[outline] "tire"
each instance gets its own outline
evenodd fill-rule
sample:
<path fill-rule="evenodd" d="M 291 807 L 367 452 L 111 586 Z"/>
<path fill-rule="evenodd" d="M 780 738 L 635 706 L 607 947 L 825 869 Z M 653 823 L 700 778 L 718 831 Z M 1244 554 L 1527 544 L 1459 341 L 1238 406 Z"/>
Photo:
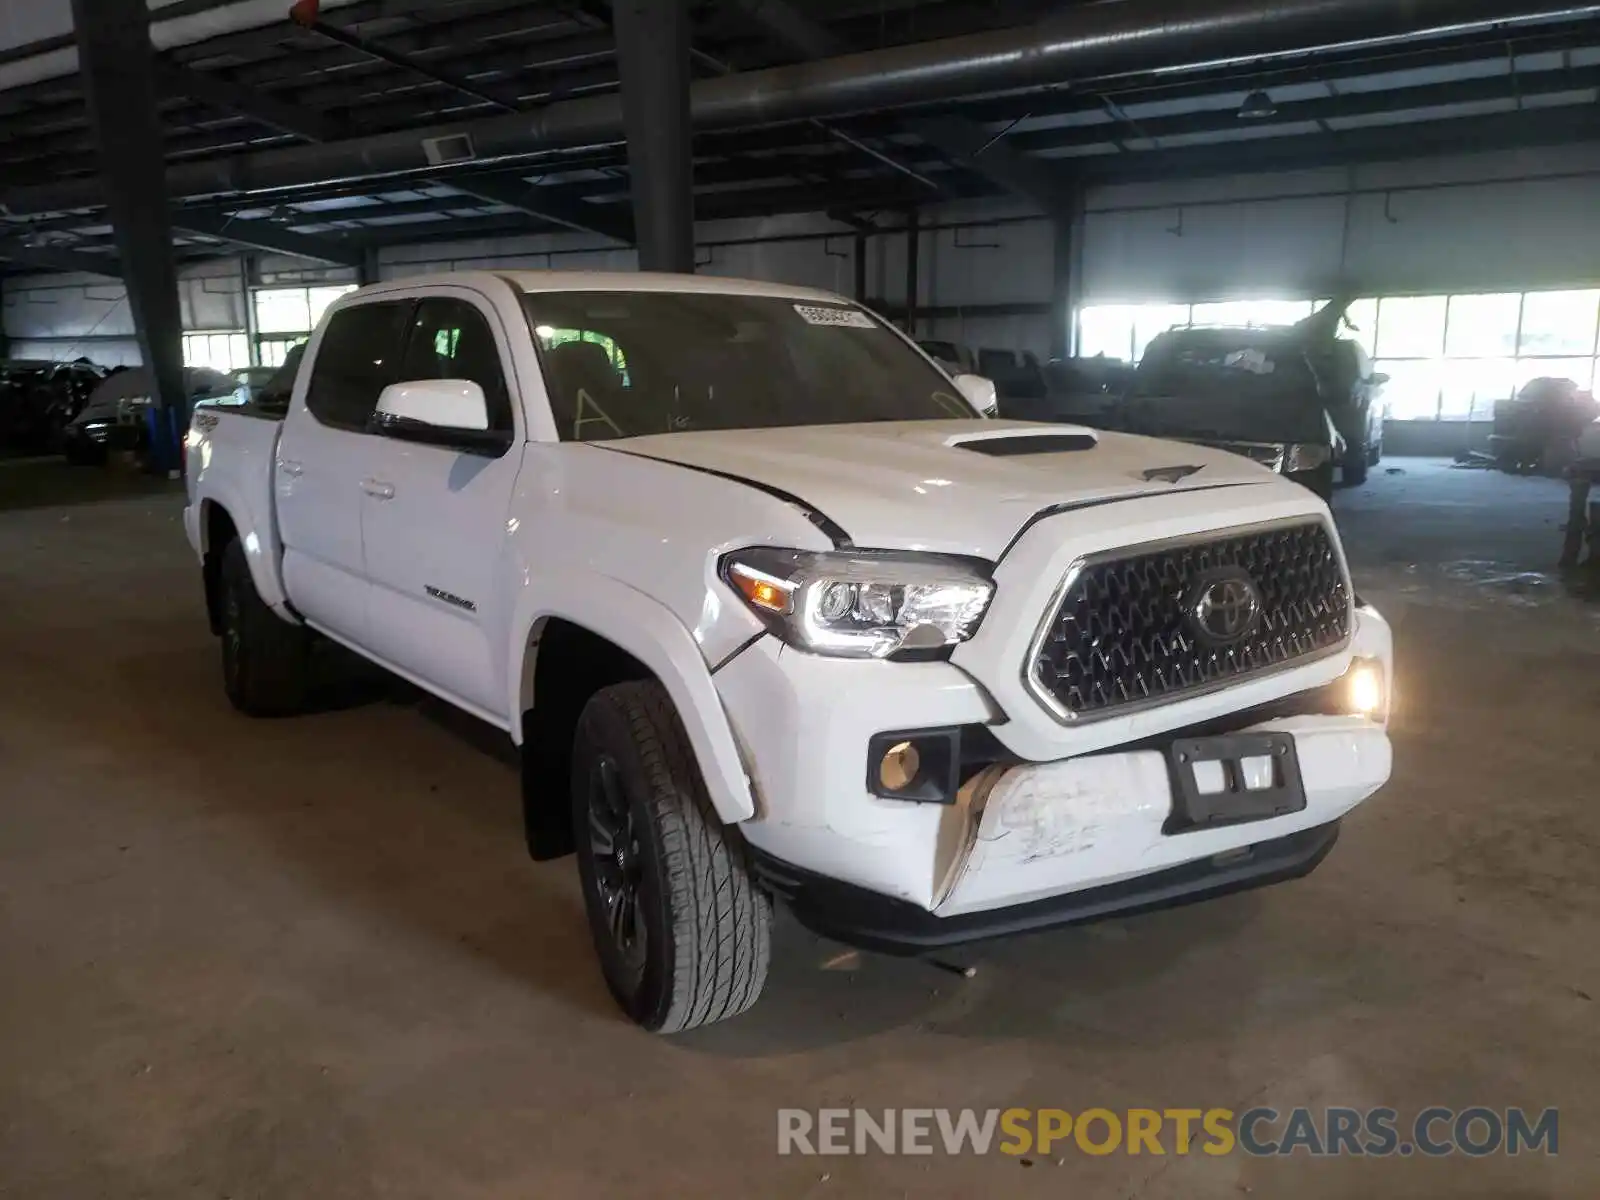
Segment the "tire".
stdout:
<path fill-rule="evenodd" d="M 102 466 L 107 460 L 107 453 L 104 447 L 85 439 L 71 438 L 66 441 L 63 450 L 67 463 L 74 466 Z"/>
<path fill-rule="evenodd" d="M 236 538 L 225 546 L 221 565 L 219 605 L 225 694 L 236 709 L 256 718 L 291 715 L 304 709 L 309 677 L 310 635 L 306 628 L 288 623 L 271 610 L 256 591 L 242 544 Z"/>
<path fill-rule="evenodd" d="M 597 692 L 584 707 L 575 734 L 571 775 L 573 821 L 581 884 L 593 940 L 609 990 L 626 1015 L 649 1031 L 674 1033 L 729 1018 L 751 1007 L 763 988 L 770 958 L 771 901 L 752 880 L 744 844 L 720 820 L 712 806 L 682 724 L 663 687 L 652 680 L 611 685 Z"/>
<path fill-rule="evenodd" d="M 1381 463 L 1383 453 L 1381 439 L 1370 447 L 1367 460 L 1369 467 L 1375 467 Z"/>
<path fill-rule="evenodd" d="M 1349 487 L 1360 486 L 1367 481 L 1369 470 L 1369 448 L 1365 444 L 1352 448 L 1348 453 L 1343 465 L 1342 476 L 1344 485 Z"/>

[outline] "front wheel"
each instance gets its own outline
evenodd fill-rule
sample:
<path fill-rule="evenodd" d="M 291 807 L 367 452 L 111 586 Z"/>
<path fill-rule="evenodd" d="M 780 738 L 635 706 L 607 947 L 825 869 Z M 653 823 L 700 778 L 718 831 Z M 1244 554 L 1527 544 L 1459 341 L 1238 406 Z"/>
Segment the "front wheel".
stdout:
<path fill-rule="evenodd" d="M 1343 464 L 1342 477 L 1345 486 L 1359 486 L 1367 481 L 1371 459 L 1368 444 L 1362 443 L 1350 449 Z"/>
<path fill-rule="evenodd" d="M 617 684 L 596 692 L 583 709 L 574 741 L 571 801 L 581 883 L 592 936 L 608 988 L 623 1011 L 647 1030 L 672 1033 L 732 1017 L 752 1006 L 763 988 L 770 955 L 771 902 L 751 878 L 743 842 L 721 822 L 711 804 L 682 723 L 663 687 L 652 680 Z"/>

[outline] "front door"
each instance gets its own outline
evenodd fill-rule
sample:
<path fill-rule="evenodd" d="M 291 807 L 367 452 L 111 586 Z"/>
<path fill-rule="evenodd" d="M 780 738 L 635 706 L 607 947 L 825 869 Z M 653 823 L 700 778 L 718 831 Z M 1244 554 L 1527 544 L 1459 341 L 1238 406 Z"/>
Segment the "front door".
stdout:
<path fill-rule="evenodd" d="M 522 457 L 522 442 L 509 389 L 507 341 L 492 308 L 478 306 L 463 289 L 445 289 L 419 300 L 411 320 L 399 374 L 400 380 L 465 379 L 479 384 L 487 400 L 491 427 L 513 432 L 511 448 L 497 457 L 387 438 L 375 438 L 378 458 L 362 502 L 368 597 L 368 640 L 374 652 L 402 671 L 499 724 L 505 724 L 507 650 L 493 631 L 507 629 L 516 580 L 501 577 L 508 511 Z"/>
<path fill-rule="evenodd" d="M 358 304 L 336 310 L 308 360 L 311 372 L 299 405 L 285 423 L 274 474 L 286 589 L 295 606 L 313 625 L 345 641 L 363 644 L 366 632 L 366 591 L 361 523 L 363 504 L 362 482 L 370 476 L 381 441 L 365 431 L 383 388 L 395 378 L 412 301 Z"/>

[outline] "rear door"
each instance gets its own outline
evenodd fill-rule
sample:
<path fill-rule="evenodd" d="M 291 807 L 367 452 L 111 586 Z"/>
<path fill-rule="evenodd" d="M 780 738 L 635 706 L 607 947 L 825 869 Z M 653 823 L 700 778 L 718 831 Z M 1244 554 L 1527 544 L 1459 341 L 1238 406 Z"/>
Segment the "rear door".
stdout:
<path fill-rule="evenodd" d="M 374 652 L 396 668 L 497 724 L 506 724 L 506 649 L 494 631 L 507 629 L 516 587 L 511 579 L 502 579 L 507 516 L 522 457 L 523 433 L 512 397 L 510 344 L 497 313 L 479 294 L 463 288 L 435 288 L 420 298 L 411 318 L 399 377 L 404 380 L 463 379 L 478 383 L 486 397 L 491 427 L 513 433 L 510 448 L 498 454 L 477 453 L 389 438 L 373 438 L 378 448 L 372 473 L 379 486 L 363 495 L 363 531 L 368 589 L 369 638 Z"/>
<path fill-rule="evenodd" d="M 315 626 L 356 645 L 366 645 L 366 589 L 361 522 L 363 487 L 370 485 L 381 440 L 365 431 L 382 389 L 395 379 L 413 301 L 407 300 L 361 304 L 336 310 L 310 355 L 310 374 L 303 394 L 291 408 L 280 440 L 276 473 L 277 507 L 284 546 L 285 587 L 294 606 Z"/>

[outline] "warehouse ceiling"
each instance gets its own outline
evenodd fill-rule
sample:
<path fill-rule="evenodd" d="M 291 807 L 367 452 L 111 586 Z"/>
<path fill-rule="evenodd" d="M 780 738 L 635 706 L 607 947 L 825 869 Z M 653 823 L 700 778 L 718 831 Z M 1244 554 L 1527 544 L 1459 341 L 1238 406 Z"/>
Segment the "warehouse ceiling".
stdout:
<path fill-rule="evenodd" d="M 1068 80 L 1030 80 L 1023 88 L 823 117 L 718 127 L 695 136 L 696 216 L 702 220 L 824 210 L 857 229 L 916 205 L 1010 193 L 1051 209 L 1082 184 L 1291 169 L 1503 147 L 1590 141 L 1600 135 L 1600 15 L 1575 7 L 1538 20 L 1251 60 Z M 535 121 L 545 107 L 618 90 L 615 47 L 604 0 L 363 0 L 325 5 L 312 28 L 290 21 L 285 0 L 282 20 L 161 50 L 158 80 L 168 165 L 211 164 L 220 182 L 249 176 L 234 166 L 275 148 L 323 145 L 525 111 Z M 214 186 L 206 196 L 185 193 L 172 212 L 181 256 L 205 256 L 240 247 L 283 251 L 348 265 L 385 244 L 577 228 L 627 241 L 631 227 L 625 147 L 619 137 L 451 162 L 461 146 L 436 147 L 441 163 L 364 179 L 359 164 L 287 187 Z M 1074 6 L 1042 0 L 695 0 L 693 49 L 696 76 L 706 79 L 1059 19 Z M 112 233 L 95 207 L 40 211 L 38 198 L 96 178 L 99 165 L 76 73 L 0 90 L 0 257 L 34 269 L 112 263 Z M 1165 1 L 1123 0 L 1109 8 L 1162 20 Z M 0 52 L 0 85 L 30 50 Z M 221 7 L 185 0 L 174 11 Z"/>

